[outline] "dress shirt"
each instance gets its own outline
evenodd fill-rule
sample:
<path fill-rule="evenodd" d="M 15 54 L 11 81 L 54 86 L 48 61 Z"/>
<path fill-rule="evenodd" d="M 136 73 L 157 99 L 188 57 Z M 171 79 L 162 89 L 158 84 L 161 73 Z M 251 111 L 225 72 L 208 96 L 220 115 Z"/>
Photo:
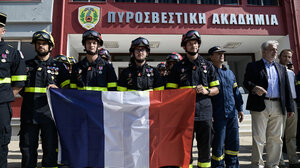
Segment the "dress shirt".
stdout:
<path fill-rule="evenodd" d="M 270 63 L 267 60 L 263 59 L 263 60 L 265 64 L 266 69 L 268 77 L 268 86 L 267 93 L 266 97 L 271 98 L 279 98 L 280 96 L 279 91 L 279 87 L 278 74 L 275 66 L 274 61 Z"/>

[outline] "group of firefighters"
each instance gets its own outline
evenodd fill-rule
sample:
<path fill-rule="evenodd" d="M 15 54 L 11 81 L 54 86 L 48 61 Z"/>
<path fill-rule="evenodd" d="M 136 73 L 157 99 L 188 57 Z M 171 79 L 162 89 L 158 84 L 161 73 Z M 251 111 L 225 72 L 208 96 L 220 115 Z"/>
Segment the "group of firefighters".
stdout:
<path fill-rule="evenodd" d="M 243 101 L 233 72 L 223 65 L 224 61 L 224 50 L 218 46 L 213 47 L 208 51 L 210 62 L 198 54 L 201 43 L 201 38 L 199 32 L 195 30 L 190 30 L 182 36 L 181 46 L 185 51 L 184 57 L 177 53 L 173 53 L 167 56 L 166 64 L 162 63 L 155 68 L 147 64 L 147 58 L 151 52 L 149 42 L 146 38 L 140 37 L 133 40 L 129 49 L 130 57 L 129 67 L 123 70 L 118 79 L 114 70 L 109 51 L 102 48 L 103 42 L 101 34 L 93 30 L 88 30 L 83 33 L 82 40 L 86 57 L 78 62 L 74 58 L 62 55 L 52 58 L 50 53 L 55 46 L 54 40 L 50 33 L 43 30 L 35 32 L 32 37 L 32 43 L 37 54 L 35 58 L 25 61 L 21 52 L 6 44 L 2 38 L 5 32 L 6 14 L 0 13 L 0 96 L 0 168 L 7 168 L 8 145 L 10 141 L 11 133 L 10 123 L 12 112 L 10 104 L 18 92 L 23 98 L 21 113 L 20 146 L 22 157 L 21 167 L 32 168 L 37 167 L 37 152 L 40 134 L 43 152 L 42 167 L 48 168 L 58 167 L 57 160 L 57 152 L 58 140 L 56 127 L 51 115 L 46 94 L 48 88 L 61 88 L 98 91 L 145 91 L 171 89 L 194 88 L 197 93 L 196 97 L 194 130 L 198 151 L 198 168 L 221 167 L 239 167 L 238 157 L 239 145 L 238 121 L 242 121 L 244 117 L 242 110 Z M 181 165 L 166 165 L 166 167 L 176 167 Z M 191 156 L 190 167 L 193 161 Z M 212 157 L 210 150 L 212 146 Z M 211 137 L 214 131 L 214 138 Z"/>

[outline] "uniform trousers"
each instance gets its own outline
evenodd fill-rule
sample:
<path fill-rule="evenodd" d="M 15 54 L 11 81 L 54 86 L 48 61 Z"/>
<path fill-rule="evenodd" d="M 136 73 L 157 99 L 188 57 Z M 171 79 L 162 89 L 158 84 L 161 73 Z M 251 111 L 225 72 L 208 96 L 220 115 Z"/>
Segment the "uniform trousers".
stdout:
<path fill-rule="evenodd" d="M 282 139 L 281 139 L 283 132 L 283 116 L 281 106 L 279 101 L 264 100 L 266 107 L 263 111 L 259 112 L 255 111 L 251 111 L 252 125 L 252 159 L 251 157 L 252 168 L 264 168 L 264 163 L 262 158 L 264 145 L 266 142 L 266 163 L 265 168 L 278 168 L 279 163 L 282 151 Z"/>
<path fill-rule="evenodd" d="M 297 126 L 298 114 L 297 105 L 296 101 L 294 101 L 294 105 L 295 111 L 294 116 L 287 118 L 287 115 L 284 116 L 284 121 L 283 119 L 284 126 L 283 131 L 284 129 L 284 132 L 286 148 L 288 156 L 289 164 L 296 164 L 298 163 L 297 150 L 296 140 L 297 130 Z M 284 164 L 283 156 L 282 154 L 280 163 Z"/>
<path fill-rule="evenodd" d="M 42 124 L 21 123 L 20 138 L 20 147 L 22 155 L 22 167 L 25 168 L 35 168 L 37 165 L 37 159 L 38 153 L 37 151 L 39 143 L 39 134 L 41 135 L 42 145 L 43 154 L 42 159 L 42 167 L 46 167 L 44 168 L 51 167 L 57 167 L 57 149 L 58 145 L 57 132 L 54 122 L 50 122 L 52 123 Z"/>
<path fill-rule="evenodd" d="M 239 130 L 238 121 L 237 117 L 231 118 L 225 118 L 225 115 L 222 119 L 221 115 L 220 117 L 214 119 L 213 128 L 214 126 L 214 135 L 212 147 L 212 167 L 215 168 L 224 168 L 226 163 L 226 168 L 239 168 L 238 154 L 239 150 Z M 225 147 L 225 152 L 224 150 Z M 225 160 L 225 165 L 224 163 Z"/>
<path fill-rule="evenodd" d="M 195 135 L 196 135 L 197 146 L 198 152 L 198 165 L 197 163 L 198 168 L 210 168 L 211 166 L 211 160 L 210 153 L 212 134 L 211 135 L 212 129 L 212 121 L 210 120 L 207 120 L 203 121 L 195 121 L 194 124 L 194 129 L 193 140 Z M 191 152 L 191 159 L 190 164 L 192 164 L 193 160 L 192 153 L 192 149 Z"/>
<path fill-rule="evenodd" d="M 10 121 L 11 123 L 12 112 L 11 108 L 10 103 L 1 103 L 0 106 L 0 168 L 7 168 L 7 164 L 8 148 L 8 144 L 10 143 L 11 135 L 11 128 Z"/>

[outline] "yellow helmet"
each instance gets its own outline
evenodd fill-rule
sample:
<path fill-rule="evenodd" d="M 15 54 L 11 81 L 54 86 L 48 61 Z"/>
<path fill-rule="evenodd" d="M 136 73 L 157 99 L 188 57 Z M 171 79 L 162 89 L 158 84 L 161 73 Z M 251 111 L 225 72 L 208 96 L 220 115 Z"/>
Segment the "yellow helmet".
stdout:
<path fill-rule="evenodd" d="M 32 44 L 35 44 L 37 40 L 41 40 L 46 41 L 48 42 L 50 46 L 54 47 L 55 45 L 54 40 L 51 34 L 45 30 L 41 30 L 43 31 L 38 31 L 33 34 L 32 39 Z"/>

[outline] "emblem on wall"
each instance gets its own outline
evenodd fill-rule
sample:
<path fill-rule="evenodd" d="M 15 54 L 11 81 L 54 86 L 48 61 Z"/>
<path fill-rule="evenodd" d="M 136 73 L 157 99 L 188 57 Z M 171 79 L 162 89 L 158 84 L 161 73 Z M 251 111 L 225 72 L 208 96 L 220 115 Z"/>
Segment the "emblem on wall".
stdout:
<path fill-rule="evenodd" d="M 90 29 L 96 26 L 100 19 L 100 8 L 95 6 L 83 6 L 78 8 L 78 18 L 80 25 L 86 29 Z"/>

